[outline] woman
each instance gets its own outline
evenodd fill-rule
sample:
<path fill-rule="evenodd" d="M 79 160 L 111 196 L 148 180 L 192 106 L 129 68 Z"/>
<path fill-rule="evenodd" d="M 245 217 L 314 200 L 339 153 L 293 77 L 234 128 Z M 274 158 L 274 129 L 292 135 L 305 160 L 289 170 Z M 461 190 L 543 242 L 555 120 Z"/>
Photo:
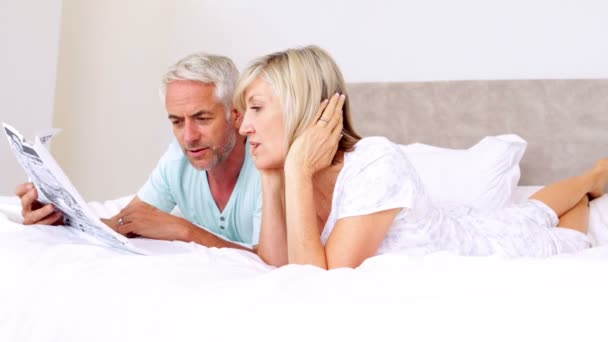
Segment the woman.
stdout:
<path fill-rule="evenodd" d="M 362 138 L 353 130 L 345 84 L 337 66 L 331 57 L 320 48 L 312 46 L 299 49 L 291 49 L 262 57 L 252 62 L 241 76 L 235 97 L 235 106 L 246 115 L 239 131 L 249 136 L 252 157 L 262 176 L 263 198 L 262 226 L 258 254 L 268 263 L 279 266 L 287 263 L 310 264 L 327 269 L 339 267 L 357 267 L 367 258 L 382 253 L 414 250 L 425 252 L 444 250 L 466 255 L 502 254 L 506 255 L 545 256 L 563 252 L 571 252 L 590 247 L 586 234 L 589 214 L 588 197 L 600 196 L 608 178 L 608 160 L 601 161 L 592 169 L 582 175 L 555 183 L 542 189 L 523 204 L 499 210 L 491 214 L 474 214 L 458 215 L 433 207 L 415 170 L 397 145 L 384 138 Z"/>

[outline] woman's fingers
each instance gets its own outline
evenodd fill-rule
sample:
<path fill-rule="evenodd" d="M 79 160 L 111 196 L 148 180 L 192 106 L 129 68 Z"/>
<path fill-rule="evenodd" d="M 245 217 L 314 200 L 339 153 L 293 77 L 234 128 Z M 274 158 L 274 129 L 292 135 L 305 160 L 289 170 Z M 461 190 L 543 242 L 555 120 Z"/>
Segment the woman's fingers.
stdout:
<path fill-rule="evenodd" d="M 336 144 L 338 144 L 343 134 L 342 135 L 343 129 L 343 116 L 340 116 L 336 124 L 331 133 L 331 137 Z"/>
<path fill-rule="evenodd" d="M 333 129 L 335 125 L 335 121 L 338 117 L 342 116 L 342 107 L 344 106 L 344 102 L 345 96 L 335 93 L 329 100 L 326 107 L 322 114 L 316 122 L 320 124 L 322 128 L 323 127 L 328 127 L 331 129 Z"/>
<path fill-rule="evenodd" d="M 318 110 L 315 114 L 315 117 L 313 121 L 313 125 L 317 123 L 323 114 L 326 107 L 329 101 L 330 100 L 326 99 L 321 102 Z"/>
<path fill-rule="evenodd" d="M 330 97 L 330 98 L 327 104 L 322 113 L 322 114 L 316 122 L 317 123 L 321 125 L 321 127 L 326 127 L 334 118 L 336 113 L 335 112 L 336 106 L 339 100 L 340 94 L 337 93 Z"/>
<path fill-rule="evenodd" d="M 343 111 L 343 107 L 345 100 L 345 95 L 343 94 L 338 97 L 338 98 L 333 111 L 331 119 L 327 126 L 331 131 L 332 133 L 336 131 L 342 131 Z"/>

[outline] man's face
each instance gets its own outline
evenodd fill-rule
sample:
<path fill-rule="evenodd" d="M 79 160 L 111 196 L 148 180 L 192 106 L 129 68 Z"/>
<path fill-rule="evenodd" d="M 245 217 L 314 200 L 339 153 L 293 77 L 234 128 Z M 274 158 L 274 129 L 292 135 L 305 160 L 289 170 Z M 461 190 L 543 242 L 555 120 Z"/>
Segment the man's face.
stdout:
<path fill-rule="evenodd" d="M 172 81 L 167 86 L 165 101 L 169 119 L 172 124 L 174 133 L 182 149 L 192 165 L 199 170 L 209 170 L 226 160 L 236 143 L 236 133 L 237 125 L 235 115 L 232 111 L 228 120 L 227 117 L 227 110 L 221 102 L 215 96 L 215 85 L 192 81 Z"/>

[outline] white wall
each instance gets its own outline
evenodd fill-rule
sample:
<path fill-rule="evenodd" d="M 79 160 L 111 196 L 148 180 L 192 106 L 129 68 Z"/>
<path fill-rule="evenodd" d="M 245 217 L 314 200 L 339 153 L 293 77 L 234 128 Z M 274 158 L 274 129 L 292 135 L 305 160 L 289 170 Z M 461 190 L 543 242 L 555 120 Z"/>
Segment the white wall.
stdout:
<path fill-rule="evenodd" d="M 185 1 L 178 7 L 173 55 L 177 56 L 192 50 L 203 49 L 232 56 L 241 68 L 254 56 L 299 45 L 314 43 L 328 49 L 341 66 L 347 81 L 398 81 L 476 79 L 575 78 L 608 77 L 608 46 L 605 42 L 608 29 L 608 2 L 604 0 L 459 0 L 392 0 L 357 1 L 341 0 L 328 1 L 320 0 L 298 1 L 266 0 L 251 1 L 225 0 L 221 1 Z"/>
<path fill-rule="evenodd" d="M 5 121 L 21 131 L 28 138 L 32 138 L 37 130 L 51 127 L 55 88 L 57 58 L 62 0 L 21 0 L 19 1 L 0 1 L 0 44 L 1 48 L 0 59 L 0 121 Z M 0 133 L 0 195 L 12 194 L 15 186 L 26 179 L 25 174 L 12 154 L 3 133 Z"/>
<path fill-rule="evenodd" d="M 173 21 L 174 5 L 172 1 L 132 1 L 112 0 L 96 1 L 64 0 L 62 27 L 54 126 L 63 128 L 64 132 L 55 139 L 52 152 L 71 180 L 86 200 L 96 200 L 109 199 L 136 192 L 146 179 L 167 146 L 171 135 L 166 114 L 158 93 L 160 79 L 167 66 L 167 48 Z"/>
<path fill-rule="evenodd" d="M 293 1 L 271 0 L 93 1 L 63 0 L 63 10 L 54 125 L 65 130 L 54 143 L 52 151 L 76 186 L 88 200 L 111 198 L 136 191 L 146 179 L 171 136 L 163 107 L 157 96 L 158 81 L 168 64 L 188 53 L 201 50 L 231 56 L 241 69 L 253 57 L 285 48 L 313 43 L 328 49 L 341 66 L 347 81 L 407 81 L 469 79 L 608 78 L 608 46 L 606 42 L 608 2 L 601 0 L 459 0 L 376 0 L 372 1 L 326 0 Z M 23 0 L 1 5 L 0 35 L 3 53 L 1 93 L 3 105 L 2 120 L 12 121 L 29 135 L 37 128 L 50 126 L 50 109 L 53 105 L 53 82 L 55 73 L 57 32 L 61 0 L 34 1 Z M 12 191 L 17 170 L 11 155 L 2 154 L 2 172 L 9 171 L 9 177 L 0 176 L 0 194 Z M 0 153 L 6 153 L 4 139 L 0 139 Z"/>

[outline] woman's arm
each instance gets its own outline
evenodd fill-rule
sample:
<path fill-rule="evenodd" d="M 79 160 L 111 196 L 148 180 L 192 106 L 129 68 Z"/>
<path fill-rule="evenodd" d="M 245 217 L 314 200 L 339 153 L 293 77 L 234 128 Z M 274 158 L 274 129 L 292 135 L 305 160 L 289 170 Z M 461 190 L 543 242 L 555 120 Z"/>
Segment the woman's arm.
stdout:
<path fill-rule="evenodd" d="M 393 221 L 402 208 L 395 208 L 360 216 L 349 217 L 338 220 L 326 244 L 325 249 L 328 269 L 343 267 L 357 267 L 365 260 L 375 255 L 391 226 Z"/>
<path fill-rule="evenodd" d="M 320 238 L 320 228 L 317 220 L 315 208 L 312 181 L 312 177 L 301 170 L 286 170 L 286 194 L 288 257 L 290 263 L 314 265 L 326 269 L 331 269 L 341 267 L 357 267 L 366 259 L 374 255 L 387 233 L 396 215 L 400 212 L 401 208 L 390 209 L 366 215 L 349 217 L 338 220 L 324 248 Z"/>
<path fill-rule="evenodd" d="M 304 168 L 286 168 L 285 173 L 285 183 L 287 236 L 288 254 L 289 263 L 304 264 L 311 264 L 322 268 L 327 269 L 327 262 L 324 248 L 320 239 L 320 230 L 317 218 L 313 192 L 312 175 L 306 173 Z"/>
<path fill-rule="evenodd" d="M 262 192 L 262 218 L 259 242 L 257 249 L 257 254 L 267 263 L 274 266 L 281 266 L 287 264 L 288 260 L 287 255 L 287 248 L 285 218 L 284 191 L 284 179 L 282 170 L 261 170 Z"/>
<path fill-rule="evenodd" d="M 344 95 L 335 94 L 329 101 L 324 109 L 322 108 L 317 114 L 317 120 L 293 142 L 286 159 L 284 168 L 285 172 L 285 197 L 287 236 L 288 258 L 289 263 L 310 264 L 327 269 L 327 263 L 325 252 L 320 239 L 320 232 L 313 192 L 313 176 L 319 171 L 329 167 L 336 153 L 341 136 L 343 116 L 342 109 L 345 99 Z"/>

